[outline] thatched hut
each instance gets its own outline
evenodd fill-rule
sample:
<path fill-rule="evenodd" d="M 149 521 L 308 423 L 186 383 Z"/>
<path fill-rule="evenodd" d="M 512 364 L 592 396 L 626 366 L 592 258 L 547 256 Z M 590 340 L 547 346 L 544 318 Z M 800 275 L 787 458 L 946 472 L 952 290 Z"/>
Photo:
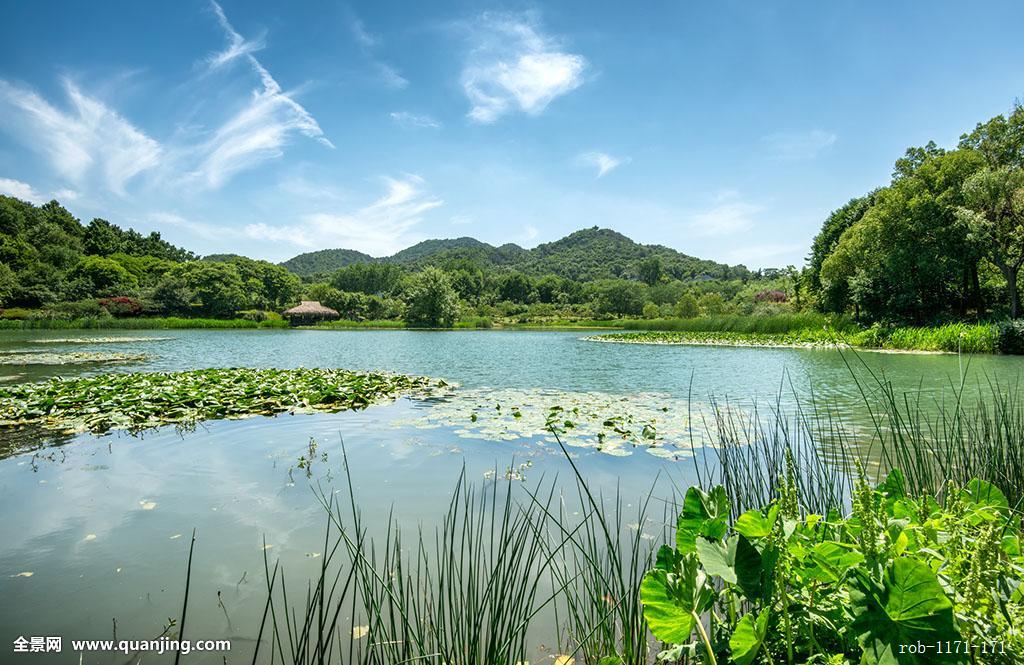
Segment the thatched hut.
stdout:
<path fill-rule="evenodd" d="M 301 301 L 299 305 L 283 312 L 283 316 L 290 321 L 291 325 L 306 325 L 328 320 L 333 320 L 341 318 L 339 312 L 323 305 L 317 301 Z"/>

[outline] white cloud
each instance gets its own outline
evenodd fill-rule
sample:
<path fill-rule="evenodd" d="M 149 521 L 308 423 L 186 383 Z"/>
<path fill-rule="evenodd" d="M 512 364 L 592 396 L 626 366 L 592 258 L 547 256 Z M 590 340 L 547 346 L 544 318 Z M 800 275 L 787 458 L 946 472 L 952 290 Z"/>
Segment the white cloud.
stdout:
<path fill-rule="evenodd" d="M 471 27 L 473 47 L 460 77 L 463 89 L 472 106 L 468 114 L 475 122 L 490 123 L 504 115 L 517 110 L 533 115 L 541 114 L 552 100 L 577 88 L 582 84 L 587 62 L 583 56 L 564 51 L 558 40 L 543 34 L 534 16 L 494 15 L 487 14 Z"/>
<path fill-rule="evenodd" d="M 799 261 L 804 246 L 797 244 L 776 244 L 768 243 L 757 245 L 739 247 L 729 250 L 726 254 L 724 260 L 731 264 L 741 263 L 752 268 L 764 267 L 770 264 L 779 264 L 783 262 L 795 263 Z"/>
<path fill-rule="evenodd" d="M 169 226 L 185 230 L 196 236 L 206 239 L 221 239 L 240 236 L 238 232 L 230 227 L 194 221 L 175 213 L 157 211 L 148 215 L 149 221 L 160 225 Z"/>
<path fill-rule="evenodd" d="M 765 136 L 761 139 L 775 158 L 785 160 L 793 160 L 812 159 L 824 150 L 834 145 L 838 137 L 833 133 L 816 129 L 811 131 L 797 132 L 781 132 Z"/>
<path fill-rule="evenodd" d="M 45 202 L 43 197 L 40 193 L 36 192 L 30 184 L 17 180 L 5 178 L 0 178 L 0 194 L 17 198 L 24 201 L 35 204 L 39 204 Z"/>
<path fill-rule="evenodd" d="M 426 213 L 443 205 L 443 201 L 423 192 L 424 180 L 417 175 L 407 174 L 400 178 L 383 178 L 387 190 L 383 196 L 369 205 L 351 212 L 322 212 L 306 215 L 298 225 L 273 226 L 261 223 L 248 225 L 244 230 L 245 235 L 253 239 L 286 242 L 308 248 L 338 247 L 358 250 L 376 256 L 388 255 L 410 244 L 409 232 L 421 221 Z"/>
<path fill-rule="evenodd" d="M 409 84 L 408 80 L 400 74 L 398 70 L 388 63 L 375 58 L 373 50 L 382 44 L 382 39 L 377 35 L 370 33 L 366 28 L 362 21 L 357 18 L 350 21 L 350 29 L 356 42 L 363 54 L 370 62 L 383 84 L 390 89 L 399 90 L 406 88 Z"/>
<path fill-rule="evenodd" d="M 221 7 L 217 2 L 211 1 L 211 8 L 217 17 L 219 23 L 228 36 L 228 43 L 223 51 L 209 55 L 206 62 L 213 69 L 223 66 L 240 57 L 248 57 L 264 48 L 265 44 L 263 37 L 251 41 L 245 39 L 233 29 Z"/>
<path fill-rule="evenodd" d="M 383 62 L 376 62 L 375 66 L 382 81 L 386 87 L 397 90 L 405 89 L 409 84 L 409 81 L 405 78 L 391 65 Z"/>
<path fill-rule="evenodd" d="M 575 160 L 578 165 L 596 168 L 597 172 L 596 177 L 600 178 L 619 166 L 631 162 L 630 158 L 617 158 L 604 152 L 596 151 L 579 154 Z"/>
<path fill-rule="evenodd" d="M 739 233 L 754 227 L 754 216 L 764 210 L 763 206 L 739 200 L 738 195 L 730 191 L 720 192 L 715 198 L 715 205 L 711 208 L 693 215 L 689 224 L 689 228 L 695 235 L 705 237 L 725 235 Z"/>
<path fill-rule="evenodd" d="M 379 38 L 375 35 L 370 34 L 366 29 L 364 24 L 360 19 L 356 18 L 351 21 L 350 28 L 357 43 L 364 48 L 371 48 L 375 46 L 379 43 Z"/>
<path fill-rule="evenodd" d="M 0 80 L 0 108 L 6 107 L 5 115 L 15 118 L 15 125 L 9 125 L 9 130 L 33 149 L 42 153 L 60 175 L 76 183 L 82 183 L 91 175 L 99 176 L 108 188 L 116 194 L 123 195 L 127 183 L 139 174 L 156 166 L 163 152 L 160 145 L 100 101 L 83 93 L 72 81 L 65 79 L 63 83 L 70 103 L 70 110 L 57 109 L 35 92 Z"/>
<path fill-rule="evenodd" d="M 407 111 L 397 111 L 389 113 L 389 116 L 395 123 L 404 128 L 441 128 L 441 123 L 428 115 L 415 114 Z"/>
<path fill-rule="evenodd" d="M 262 87 L 252 91 L 250 99 L 238 112 L 216 130 L 211 139 L 198 149 L 204 156 L 200 165 L 193 175 L 199 177 L 210 188 L 219 188 L 236 173 L 283 154 L 283 149 L 292 134 L 297 133 L 313 139 L 330 148 L 334 148 L 312 115 L 288 93 L 284 92 L 279 84 L 253 54 L 255 49 L 243 46 L 249 43 L 234 30 L 220 6 L 212 1 L 212 6 L 228 39 L 228 49 L 223 53 L 234 53 L 230 58 L 215 59 L 210 66 L 220 66 L 238 58 L 244 58 L 259 78 Z"/>
<path fill-rule="evenodd" d="M 531 225 L 527 225 L 524 229 L 524 235 L 527 241 L 531 241 L 538 237 L 540 231 L 535 227 Z"/>
<path fill-rule="evenodd" d="M 77 200 L 80 194 L 76 191 L 71 189 L 60 189 L 55 191 L 53 195 L 58 201 L 64 202 Z"/>

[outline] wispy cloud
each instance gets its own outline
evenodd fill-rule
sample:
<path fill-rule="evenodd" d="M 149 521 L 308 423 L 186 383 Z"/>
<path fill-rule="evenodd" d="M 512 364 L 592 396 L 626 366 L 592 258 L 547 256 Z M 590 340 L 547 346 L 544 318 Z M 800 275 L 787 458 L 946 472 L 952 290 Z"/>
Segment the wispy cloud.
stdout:
<path fill-rule="evenodd" d="M 359 250 L 375 256 L 388 255 L 409 244 L 410 233 L 428 212 L 443 205 L 443 201 L 424 192 L 424 181 L 419 175 L 407 174 L 399 178 L 383 177 L 386 193 L 371 204 L 350 212 L 319 212 L 306 215 L 299 224 L 278 226 L 261 223 L 245 226 L 244 234 L 253 239 L 286 242 L 305 248 L 339 247 Z"/>
<path fill-rule="evenodd" d="M 631 161 L 629 157 L 622 158 L 618 158 L 603 152 L 597 151 L 593 151 L 583 153 L 577 156 L 575 161 L 577 165 L 595 168 L 597 171 L 595 178 L 600 178 L 621 165 L 627 164 Z"/>
<path fill-rule="evenodd" d="M 397 111 L 389 113 L 389 116 L 395 123 L 404 128 L 431 128 L 435 129 L 441 127 L 441 123 L 428 115 L 411 113 L 406 111 Z"/>
<path fill-rule="evenodd" d="M 221 6 L 215 2 L 211 2 L 211 8 L 228 37 L 228 43 L 223 51 L 214 53 L 207 57 L 206 61 L 210 68 L 216 69 L 225 65 L 240 57 L 249 57 L 265 47 L 264 37 L 249 41 L 244 38 L 232 28 Z"/>
<path fill-rule="evenodd" d="M 558 39 L 544 34 L 534 15 L 486 14 L 470 26 L 472 48 L 461 75 L 463 89 L 471 104 L 468 116 L 478 123 L 492 123 L 502 116 L 517 110 L 532 115 L 541 114 L 552 100 L 577 88 L 584 82 L 583 75 L 588 63 L 582 55 L 567 52 Z"/>
<path fill-rule="evenodd" d="M 539 234 L 539 230 L 535 227 L 531 225 L 526 225 L 524 228 L 524 237 L 528 242 L 533 240 L 537 238 Z"/>
<path fill-rule="evenodd" d="M 255 56 L 256 47 L 245 39 L 233 28 L 219 4 L 210 3 L 228 40 L 228 47 L 220 56 L 209 61 L 211 68 L 219 68 L 239 58 L 244 59 L 259 78 L 262 87 L 253 90 L 249 100 L 239 111 L 216 130 L 211 138 L 199 150 L 204 156 L 199 167 L 194 173 L 210 188 L 219 188 L 236 173 L 283 154 L 283 149 L 293 133 L 299 133 L 330 148 L 335 147 L 326 137 L 314 117 L 288 93 L 284 91 L 279 84 Z"/>
<path fill-rule="evenodd" d="M 768 243 L 763 244 L 738 247 L 730 250 L 726 253 L 724 260 L 732 264 L 741 263 L 752 268 L 766 267 L 770 265 L 776 266 L 786 262 L 793 263 L 799 262 L 804 246 L 799 244 L 780 244 Z"/>
<path fill-rule="evenodd" d="M 39 193 L 29 184 L 18 180 L 5 178 L 0 178 L 0 194 L 17 198 L 31 203 L 38 204 L 43 202 L 44 197 Z"/>
<path fill-rule="evenodd" d="M 99 100 L 85 94 L 68 78 L 63 82 L 70 106 L 66 110 L 55 107 L 35 92 L 0 80 L 0 108 L 4 108 L 4 115 L 13 120 L 12 124 L 5 123 L 13 135 L 44 155 L 59 174 L 75 183 L 84 183 L 90 175 L 97 175 L 111 191 L 123 196 L 126 184 L 139 174 L 156 166 L 162 153 L 160 145 Z"/>
<path fill-rule="evenodd" d="M 754 217 L 765 209 L 761 205 L 747 202 L 739 199 L 736 193 L 728 191 L 715 196 L 715 206 L 693 215 L 688 225 L 691 232 L 698 236 L 707 237 L 734 234 L 748 230 L 755 225 Z"/>
<path fill-rule="evenodd" d="M 836 143 L 838 137 L 833 133 L 822 130 L 817 129 L 808 131 L 775 133 L 762 137 L 761 141 L 775 158 L 783 160 L 800 160 L 811 159 Z"/>
<path fill-rule="evenodd" d="M 374 52 L 383 42 L 379 36 L 371 33 L 367 30 L 364 23 L 359 18 L 355 18 L 350 22 L 349 27 L 355 41 L 382 83 L 387 87 L 396 90 L 404 89 L 409 85 L 409 81 L 392 65 L 377 58 Z"/>

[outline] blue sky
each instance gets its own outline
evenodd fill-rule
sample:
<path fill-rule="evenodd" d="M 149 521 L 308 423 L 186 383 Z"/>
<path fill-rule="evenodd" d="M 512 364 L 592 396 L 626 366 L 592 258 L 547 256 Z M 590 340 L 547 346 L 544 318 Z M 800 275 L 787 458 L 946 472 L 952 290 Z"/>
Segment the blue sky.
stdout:
<path fill-rule="evenodd" d="M 642 242 L 664 244 L 691 254 L 755 267 L 800 264 L 824 215 L 850 198 L 887 182 L 894 161 L 907 147 L 933 140 L 947 147 L 978 121 L 1008 110 L 1015 98 L 1024 97 L 1024 4 L 929 2 L 653 2 L 647 3 L 283 2 L 18 2 L 6 0 L 0 30 L 0 191 L 36 201 L 57 197 L 84 221 L 96 216 L 163 236 L 200 253 L 236 252 L 277 261 L 314 248 L 347 247 L 383 256 L 427 237 L 473 236 L 495 244 L 514 242 L 529 247 L 592 225 L 614 228 Z"/>

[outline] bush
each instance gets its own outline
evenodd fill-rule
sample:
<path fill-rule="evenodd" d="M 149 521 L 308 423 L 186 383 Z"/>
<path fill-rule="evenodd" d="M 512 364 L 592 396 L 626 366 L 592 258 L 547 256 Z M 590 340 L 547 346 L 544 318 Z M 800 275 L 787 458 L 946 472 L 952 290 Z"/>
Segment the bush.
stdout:
<path fill-rule="evenodd" d="M 118 297 L 100 299 L 98 303 L 100 307 L 108 311 L 110 315 L 121 318 L 138 317 L 142 312 L 142 306 L 137 299 L 122 296 Z"/>
<path fill-rule="evenodd" d="M 765 302 L 784 303 L 788 301 L 788 297 L 785 292 L 777 290 L 763 290 L 754 295 L 754 300 L 757 302 Z"/>
<path fill-rule="evenodd" d="M 1024 354 L 1024 320 L 1007 320 L 1000 323 L 996 326 L 996 348 L 1000 353 L 1009 354 L 1020 355 Z"/>
<path fill-rule="evenodd" d="M 8 320 L 21 320 L 34 318 L 34 314 L 39 311 L 25 308 L 14 307 L 5 309 L 0 312 L 0 318 Z"/>

